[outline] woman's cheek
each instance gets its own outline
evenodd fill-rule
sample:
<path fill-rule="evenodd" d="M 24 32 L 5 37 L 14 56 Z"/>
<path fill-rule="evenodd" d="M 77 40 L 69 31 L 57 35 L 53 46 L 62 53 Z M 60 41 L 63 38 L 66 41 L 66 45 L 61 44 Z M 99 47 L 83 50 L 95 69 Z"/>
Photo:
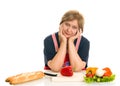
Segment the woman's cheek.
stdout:
<path fill-rule="evenodd" d="M 74 32 L 74 37 L 77 33 L 78 32 Z"/>

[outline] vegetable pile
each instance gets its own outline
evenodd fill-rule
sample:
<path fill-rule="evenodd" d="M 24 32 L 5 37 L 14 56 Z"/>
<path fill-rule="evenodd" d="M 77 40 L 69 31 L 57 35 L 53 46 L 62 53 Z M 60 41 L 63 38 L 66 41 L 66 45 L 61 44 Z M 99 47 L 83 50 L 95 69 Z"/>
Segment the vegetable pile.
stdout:
<path fill-rule="evenodd" d="M 86 70 L 86 74 L 84 78 L 85 82 L 89 83 L 94 82 L 109 82 L 114 80 L 115 79 L 115 75 L 114 75 L 109 67 L 106 67 L 102 69 L 100 69 L 96 67 L 88 67 Z"/>

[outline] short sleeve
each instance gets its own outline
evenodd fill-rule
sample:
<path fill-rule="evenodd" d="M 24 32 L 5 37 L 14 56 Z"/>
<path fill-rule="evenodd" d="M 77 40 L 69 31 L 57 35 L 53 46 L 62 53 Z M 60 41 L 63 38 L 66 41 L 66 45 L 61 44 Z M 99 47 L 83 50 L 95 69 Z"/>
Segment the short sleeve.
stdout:
<path fill-rule="evenodd" d="M 86 62 L 86 68 L 87 66 L 89 55 L 90 44 L 89 40 L 85 39 L 87 38 L 82 37 L 81 42 L 79 48 L 78 53 L 82 60 Z"/>
<path fill-rule="evenodd" d="M 48 61 L 52 59 L 56 53 L 55 50 L 52 38 L 51 34 L 50 36 L 46 37 L 44 40 L 44 52 L 43 50 L 44 54 L 44 58 L 45 66 L 47 66 Z"/>

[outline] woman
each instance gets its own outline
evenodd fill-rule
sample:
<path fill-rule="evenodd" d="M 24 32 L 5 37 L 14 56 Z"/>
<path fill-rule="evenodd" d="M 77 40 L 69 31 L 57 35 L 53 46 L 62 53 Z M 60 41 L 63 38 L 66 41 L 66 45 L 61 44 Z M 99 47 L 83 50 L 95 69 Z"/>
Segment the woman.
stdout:
<path fill-rule="evenodd" d="M 59 72 L 61 68 L 61 67 L 65 66 L 69 66 L 70 64 L 74 70 L 75 71 L 80 71 L 85 68 L 87 67 L 88 59 L 89 55 L 89 51 L 90 43 L 88 39 L 83 36 L 82 37 L 84 23 L 84 19 L 83 17 L 78 11 L 74 10 L 69 10 L 71 11 L 66 12 L 63 16 L 60 23 L 59 27 L 59 31 L 46 37 L 44 40 L 44 53 L 45 65 L 45 69 L 51 69 L 53 71 Z"/>

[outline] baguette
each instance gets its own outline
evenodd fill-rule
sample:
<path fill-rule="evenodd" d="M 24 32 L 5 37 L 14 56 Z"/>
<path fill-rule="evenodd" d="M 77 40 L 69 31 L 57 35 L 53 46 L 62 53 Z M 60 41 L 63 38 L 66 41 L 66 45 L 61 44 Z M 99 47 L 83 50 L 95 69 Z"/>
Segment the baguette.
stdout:
<path fill-rule="evenodd" d="M 45 75 L 42 71 L 37 71 L 33 72 L 29 72 L 18 74 L 14 76 L 8 77 L 5 81 L 10 83 L 12 85 L 18 84 L 26 82 L 35 80 L 43 78 Z"/>

